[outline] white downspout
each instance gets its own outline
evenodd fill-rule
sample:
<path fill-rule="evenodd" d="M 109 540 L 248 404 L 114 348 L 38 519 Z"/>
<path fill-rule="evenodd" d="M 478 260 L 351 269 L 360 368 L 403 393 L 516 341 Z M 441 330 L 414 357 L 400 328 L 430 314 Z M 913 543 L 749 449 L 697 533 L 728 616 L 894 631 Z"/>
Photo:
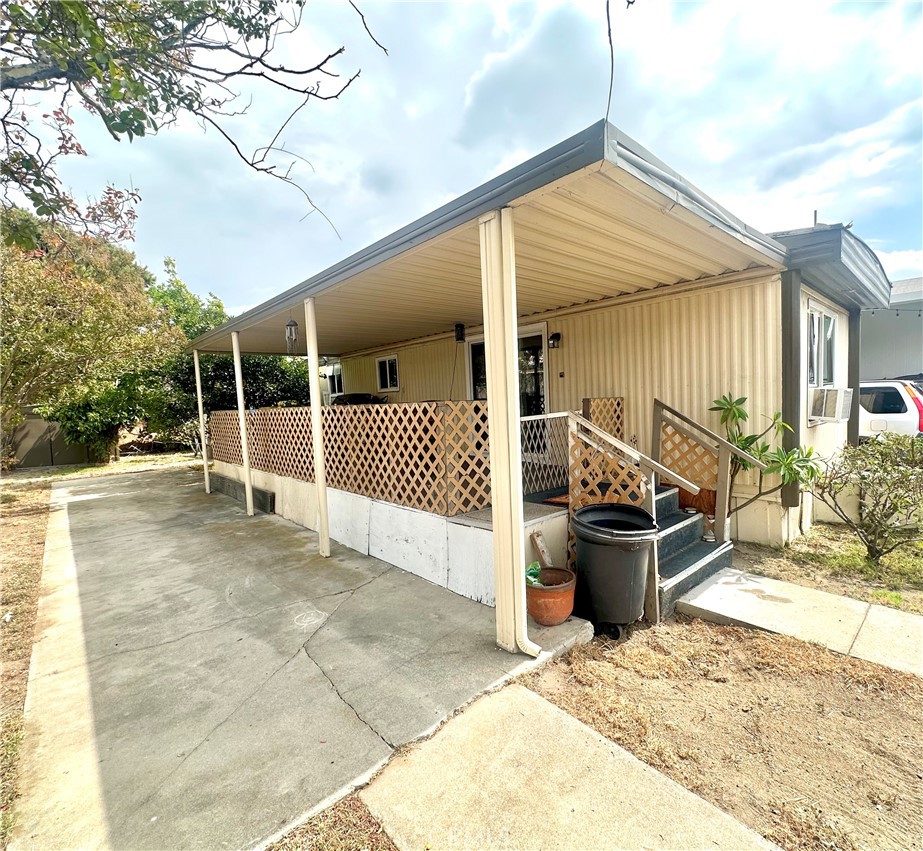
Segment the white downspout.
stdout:
<path fill-rule="evenodd" d="M 246 414 L 242 376 L 239 337 L 239 332 L 233 330 L 231 334 L 238 413 L 241 449 L 244 477 L 246 509 L 248 515 L 254 516 L 252 484 L 247 437 Z"/>
<path fill-rule="evenodd" d="M 211 493 L 210 487 L 208 454 L 206 438 L 206 432 L 199 356 L 198 350 L 194 349 L 193 353 L 199 423 L 200 443 L 202 452 L 203 462 L 205 493 Z"/>
<path fill-rule="evenodd" d="M 306 325 L 306 336 L 309 376 L 313 454 L 318 520 L 318 552 L 323 557 L 330 557 L 329 521 L 325 469 L 321 396 L 315 301 L 313 297 L 304 300 Z"/>
<path fill-rule="evenodd" d="M 532 656 L 540 655 L 541 647 L 528 639 L 525 586 L 525 553 L 519 406 L 518 325 L 516 302 L 515 259 L 512 209 L 506 208 L 483 215 L 479 220 L 485 354 L 486 358 L 494 571 L 495 581 L 497 645 L 510 652 L 522 651 Z"/>

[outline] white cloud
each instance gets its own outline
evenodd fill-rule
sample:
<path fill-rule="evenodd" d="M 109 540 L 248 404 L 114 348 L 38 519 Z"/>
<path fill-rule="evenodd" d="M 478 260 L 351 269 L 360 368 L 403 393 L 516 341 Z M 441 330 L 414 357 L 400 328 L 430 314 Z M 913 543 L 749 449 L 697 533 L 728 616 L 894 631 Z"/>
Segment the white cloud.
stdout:
<path fill-rule="evenodd" d="M 904 250 L 890 251 L 876 250 L 876 253 L 881 261 L 891 281 L 917 277 L 923 277 L 923 250 Z"/>
<path fill-rule="evenodd" d="M 181 277 L 198 293 L 216 292 L 236 312 L 279 292 L 603 117 L 610 73 L 604 6 L 594 0 L 577 5 L 550 0 L 537 4 L 375 3 L 364 9 L 370 28 L 391 53 L 386 57 L 369 39 L 347 4 L 308 4 L 303 28 L 285 47 L 281 59 L 290 65 L 344 43 L 348 52 L 336 62 L 342 74 L 361 68 L 363 73 L 338 102 L 314 103 L 292 122 L 282 140 L 310 163 L 296 167 L 299 179 L 341 232 L 341 241 L 318 214 L 304 218 L 308 206 L 290 187 L 250 172 L 218 137 L 188 122 L 153 139 L 118 146 L 86 117 L 78 125 L 89 159 L 71 163 L 64 174 L 78 193 L 97 191 L 108 180 L 139 185 L 143 196 L 136 251 L 149 268 L 160 270 L 163 256 L 175 256 Z M 919 268 L 921 244 L 921 83 L 917 59 L 923 34 L 919 4 L 805 2 L 764 4 L 716 0 L 705 4 L 650 2 L 611 5 L 617 62 L 611 120 L 750 225 L 766 231 L 810 225 L 816 208 L 822 221 L 855 220 L 854 231 L 899 266 Z M 290 108 L 288 96 L 256 88 L 253 108 L 234 125 L 246 148 L 263 144 Z"/>

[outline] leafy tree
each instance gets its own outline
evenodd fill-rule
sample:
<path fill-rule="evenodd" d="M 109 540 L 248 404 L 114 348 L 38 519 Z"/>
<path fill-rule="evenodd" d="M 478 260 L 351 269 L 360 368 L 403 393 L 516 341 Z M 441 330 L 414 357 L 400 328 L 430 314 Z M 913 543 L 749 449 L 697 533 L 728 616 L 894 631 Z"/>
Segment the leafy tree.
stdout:
<path fill-rule="evenodd" d="M 14 246 L 5 249 L 0 277 L 0 304 L 3 320 L 0 332 L 0 427 L 5 448 L 16 425 L 21 421 L 23 406 L 39 404 L 59 404 L 107 387 L 125 374 L 151 368 L 179 350 L 183 335 L 169 326 L 146 292 L 151 276 L 135 262 L 132 253 L 91 238 L 74 239 L 62 227 L 40 222 L 21 210 L 4 211 L 1 224 L 34 227 L 40 238 L 37 248 L 28 252 Z"/>
<path fill-rule="evenodd" d="M 776 492 L 786 485 L 794 483 L 808 484 L 815 481 L 820 471 L 818 460 L 813 453 L 813 448 L 796 447 L 787 451 L 781 447 L 773 448 L 766 439 L 771 432 L 778 439 L 786 431 L 792 432 L 792 427 L 781 419 L 781 412 L 774 413 L 767 427 L 761 432 L 746 434 L 743 430 L 743 423 L 747 422 L 749 416 L 744 406 L 748 397 L 735 398 L 732 394 L 726 394 L 713 401 L 710 411 L 720 412 L 721 422 L 725 429 L 727 441 L 766 465 L 766 469 L 759 470 L 758 488 L 756 495 L 729 509 L 729 515 L 739 511 L 762 497 Z M 742 471 L 754 469 L 752 463 L 736 455 L 731 455 L 729 491 L 733 494 L 736 479 Z M 774 486 L 767 487 L 766 478 L 775 475 L 780 478 Z"/>
<path fill-rule="evenodd" d="M 923 540 L 923 437 L 886 433 L 855 446 L 845 446 L 839 454 L 827 461 L 821 474 L 813 486 L 812 492 L 855 532 L 866 548 L 868 559 L 876 566 L 883 557 L 901 546 Z M 858 497 L 858 515 L 851 511 L 847 500 L 851 497 Z"/>
<path fill-rule="evenodd" d="M 292 158 L 279 138 L 292 118 L 311 101 L 337 99 L 359 75 L 358 71 L 344 79 L 334 72 L 335 59 L 345 52 L 343 45 L 325 55 L 287 65 L 275 58 L 277 43 L 296 30 L 301 22 L 304 0 L 22 0 L 6 3 L 0 25 L 0 62 L 5 153 L 0 166 L 7 207 L 21 192 L 38 213 L 115 241 L 132 238 L 138 192 L 107 187 L 99 200 L 82 211 L 56 175 L 59 157 L 87 155 L 74 133 L 70 111 L 75 101 L 99 118 L 113 139 L 130 141 L 154 133 L 186 114 L 219 133 L 250 168 L 297 186 L 291 175 Z M 234 139 L 231 118 L 247 111 L 231 103 L 239 97 L 234 86 L 258 84 L 289 95 L 293 106 L 266 143 L 247 155 Z M 7 230 L 6 238 L 31 249 L 39 235 L 23 221 L 20 228 Z M 35 93 L 50 95 L 56 106 L 35 107 Z M 278 152 L 283 152 L 287 167 L 277 168 Z"/>
<path fill-rule="evenodd" d="M 173 357 L 160 368 L 141 377 L 139 381 L 140 407 L 149 431 L 191 446 L 200 452 L 196 392 L 193 361 L 191 354 L 183 353 Z M 281 404 L 306 405 L 309 400 L 309 380 L 306 362 L 302 359 L 251 355 L 241 357 L 241 367 L 247 402 L 250 407 L 267 407 Z M 177 274 L 174 260 L 165 258 L 166 282 L 150 286 L 148 293 L 152 300 L 165 311 L 169 323 L 191 340 L 229 320 L 222 303 L 213 293 L 205 300 L 191 292 Z M 232 358 L 227 355 L 203 355 L 200 360 L 205 411 L 236 408 L 236 388 Z"/>

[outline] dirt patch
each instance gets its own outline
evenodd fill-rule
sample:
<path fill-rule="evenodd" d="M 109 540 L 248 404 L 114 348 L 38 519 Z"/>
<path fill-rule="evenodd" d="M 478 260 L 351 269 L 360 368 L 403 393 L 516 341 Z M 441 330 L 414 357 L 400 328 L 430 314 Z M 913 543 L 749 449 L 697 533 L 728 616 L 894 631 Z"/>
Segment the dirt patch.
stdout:
<path fill-rule="evenodd" d="M 734 567 L 745 571 L 919 614 L 923 614 L 923 546 L 918 544 L 905 546 L 885 557 L 878 566 L 868 562 L 863 548 L 856 537 L 845 527 L 819 523 L 807 534 L 782 550 L 737 541 L 734 551 Z"/>
<path fill-rule="evenodd" d="M 2 661 L 3 675 L 0 691 L 0 847 L 5 848 L 8 835 L 13 823 L 13 805 L 16 795 L 17 765 L 22 733 L 22 722 L 37 607 L 40 587 L 50 492 L 49 483 L 13 484 L 5 480 L 0 491 L 0 636 L 0 657 Z"/>
<path fill-rule="evenodd" d="M 357 795 L 350 795 L 302 824 L 268 847 L 265 851 L 307 851 L 315 849 L 326 851 L 396 851 L 397 848 L 365 805 Z"/>
<path fill-rule="evenodd" d="M 525 685 L 786 849 L 922 848 L 923 837 L 923 680 L 782 636 L 682 619 L 651 628 L 637 628 L 620 644 L 597 639 L 524 679 Z"/>

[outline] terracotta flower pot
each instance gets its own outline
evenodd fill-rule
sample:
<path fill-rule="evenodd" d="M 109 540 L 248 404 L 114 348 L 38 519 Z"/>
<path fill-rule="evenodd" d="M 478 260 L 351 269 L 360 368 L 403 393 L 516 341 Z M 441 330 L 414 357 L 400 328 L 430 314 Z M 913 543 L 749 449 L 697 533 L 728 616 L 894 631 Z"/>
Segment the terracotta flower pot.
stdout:
<path fill-rule="evenodd" d="M 541 586 L 526 584 L 527 613 L 538 623 L 545 626 L 554 626 L 564 622 L 573 612 L 576 581 L 576 574 L 571 570 L 560 568 L 543 568 L 540 573 Z"/>

